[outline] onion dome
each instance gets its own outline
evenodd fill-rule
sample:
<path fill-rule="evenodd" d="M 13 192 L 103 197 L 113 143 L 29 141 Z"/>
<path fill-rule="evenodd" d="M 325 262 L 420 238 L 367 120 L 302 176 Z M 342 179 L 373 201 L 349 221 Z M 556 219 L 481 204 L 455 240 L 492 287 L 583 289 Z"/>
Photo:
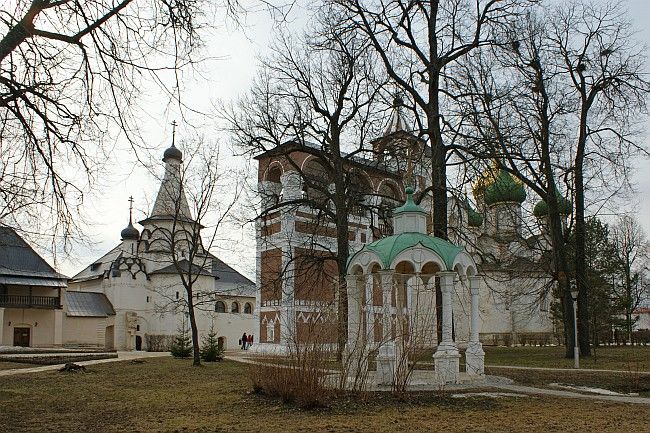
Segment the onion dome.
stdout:
<path fill-rule="evenodd" d="M 178 162 L 182 161 L 182 153 L 173 143 L 170 147 L 165 150 L 163 157 L 163 162 L 167 162 L 167 159 L 174 159 L 180 161 Z"/>
<path fill-rule="evenodd" d="M 548 215 L 549 211 L 548 205 L 545 200 L 541 200 L 534 205 L 533 213 L 537 218 L 541 218 Z M 561 196 L 558 200 L 559 213 L 564 216 L 569 215 L 572 210 L 572 203 L 568 200 Z"/>
<path fill-rule="evenodd" d="M 121 236 L 122 240 L 138 240 L 140 236 L 138 229 L 137 229 L 133 226 L 131 221 L 130 220 L 128 226 L 121 231 Z"/>
<path fill-rule="evenodd" d="M 484 202 L 488 205 L 510 202 L 523 203 L 526 198 L 526 194 L 525 189 L 522 183 L 514 178 L 510 173 L 502 169 L 494 179 L 492 183 L 486 186 L 484 193 Z"/>

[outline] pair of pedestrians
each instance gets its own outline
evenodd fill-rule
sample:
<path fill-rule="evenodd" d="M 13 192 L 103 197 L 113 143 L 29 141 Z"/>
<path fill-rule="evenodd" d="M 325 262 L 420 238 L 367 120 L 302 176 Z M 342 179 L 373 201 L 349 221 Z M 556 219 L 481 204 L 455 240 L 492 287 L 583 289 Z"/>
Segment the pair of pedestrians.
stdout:
<path fill-rule="evenodd" d="M 253 343 L 253 334 L 247 335 L 245 332 L 239 342 L 242 350 L 248 350 Z"/>

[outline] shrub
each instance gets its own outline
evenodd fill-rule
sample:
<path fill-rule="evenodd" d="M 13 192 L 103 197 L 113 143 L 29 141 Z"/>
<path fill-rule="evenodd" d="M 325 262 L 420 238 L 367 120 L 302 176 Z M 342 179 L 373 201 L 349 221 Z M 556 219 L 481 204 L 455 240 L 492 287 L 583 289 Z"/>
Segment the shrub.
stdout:
<path fill-rule="evenodd" d="M 187 327 L 181 327 L 178 332 L 178 333 L 173 339 L 173 341 L 170 347 L 170 351 L 173 357 L 178 358 L 188 358 L 191 356 L 193 348 L 192 347 L 191 338 L 186 328 Z"/>
<path fill-rule="evenodd" d="M 208 362 L 212 362 L 221 361 L 223 358 L 223 349 L 219 347 L 217 335 L 212 326 L 209 332 L 202 340 L 201 356 L 202 360 Z"/>
<path fill-rule="evenodd" d="M 146 334 L 144 335 L 147 351 L 152 352 L 163 352 L 170 351 L 171 345 L 173 341 L 173 336 L 164 334 Z"/>
<path fill-rule="evenodd" d="M 333 336 L 317 324 L 311 323 L 304 327 L 300 344 L 294 340 L 290 346 L 290 354 L 288 358 L 272 358 L 270 363 L 256 364 L 250 367 L 250 376 L 254 391 L 263 394 L 273 397 L 279 397 L 284 403 L 292 403 L 302 408 L 307 409 L 327 406 L 335 391 L 333 387 L 334 383 L 327 384 L 327 368 L 332 356 L 330 345 L 323 342 L 331 340 Z"/>

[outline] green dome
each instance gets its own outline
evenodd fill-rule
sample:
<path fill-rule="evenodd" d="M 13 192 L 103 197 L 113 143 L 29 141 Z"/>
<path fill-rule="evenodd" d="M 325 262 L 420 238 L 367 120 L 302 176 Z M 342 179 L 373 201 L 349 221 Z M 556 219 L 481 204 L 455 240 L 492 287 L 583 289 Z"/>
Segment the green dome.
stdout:
<path fill-rule="evenodd" d="M 365 251 L 370 251 L 375 253 L 381 259 L 383 267 L 386 269 L 390 267 L 394 259 L 402 252 L 419 244 L 426 248 L 435 252 L 442 258 L 448 270 L 450 270 L 456 257 L 464 249 L 443 239 L 426 235 L 427 234 L 408 232 L 395 235 L 380 239 L 369 244 L 359 251 L 351 256 L 348 263 L 357 255 Z"/>
<path fill-rule="evenodd" d="M 477 227 L 481 226 L 483 222 L 483 218 L 481 214 L 472 208 L 468 206 L 468 225 L 471 227 Z"/>
<path fill-rule="evenodd" d="M 533 214 L 538 218 L 548 215 L 549 210 L 547 202 L 544 200 L 540 200 L 534 207 Z M 561 196 L 558 201 L 559 210 L 561 215 L 569 215 L 572 210 L 572 203 L 568 200 Z"/>
<path fill-rule="evenodd" d="M 486 187 L 484 195 L 484 200 L 486 204 L 491 205 L 496 203 L 511 202 L 523 203 L 526 198 L 526 193 L 522 184 L 516 180 L 511 174 L 504 170 L 500 170 L 499 174 L 490 185 Z"/>

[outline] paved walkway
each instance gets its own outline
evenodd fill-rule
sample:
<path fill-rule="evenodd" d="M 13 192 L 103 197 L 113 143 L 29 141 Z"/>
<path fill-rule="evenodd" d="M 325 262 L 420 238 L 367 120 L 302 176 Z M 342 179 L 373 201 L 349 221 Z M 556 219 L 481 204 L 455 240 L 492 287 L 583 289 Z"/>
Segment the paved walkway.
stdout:
<path fill-rule="evenodd" d="M 129 351 L 122 352 L 118 351 L 118 357 L 105 359 L 75 362 L 75 364 L 86 366 L 91 365 L 123 361 L 146 358 L 170 356 L 169 352 L 151 352 Z M 49 365 L 26 368 L 0 370 L 0 377 L 22 374 L 44 372 L 58 370 L 66 364 L 58 364 L 56 365 Z"/>
<path fill-rule="evenodd" d="M 496 384 L 491 386 L 498 389 L 526 394 L 541 395 L 569 398 L 588 399 L 592 400 L 609 401 L 623 403 L 650 405 L 650 398 L 639 397 L 635 396 L 618 396 L 591 394 L 586 394 L 568 391 L 557 390 L 510 384 Z"/>

